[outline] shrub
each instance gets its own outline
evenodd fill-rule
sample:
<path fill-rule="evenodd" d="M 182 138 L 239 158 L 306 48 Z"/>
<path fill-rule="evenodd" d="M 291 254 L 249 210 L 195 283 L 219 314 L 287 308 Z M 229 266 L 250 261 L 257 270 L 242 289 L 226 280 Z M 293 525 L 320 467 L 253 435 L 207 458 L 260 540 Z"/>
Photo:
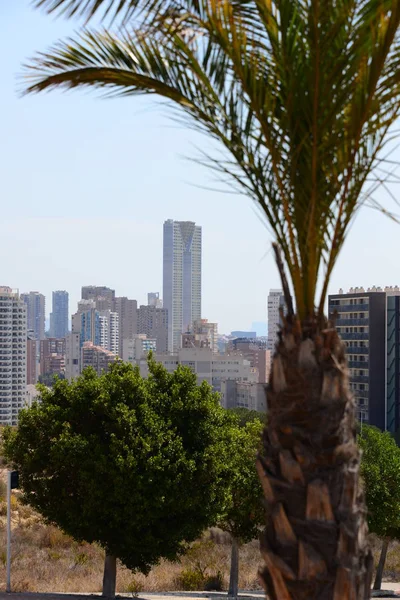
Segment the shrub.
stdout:
<path fill-rule="evenodd" d="M 194 591 L 203 589 L 205 581 L 204 575 L 197 569 L 186 569 L 181 572 L 176 581 L 176 583 L 178 588 L 187 591 Z"/>
<path fill-rule="evenodd" d="M 223 575 L 222 575 L 221 571 L 219 571 L 215 574 L 211 575 L 206 578 L 204 582 L 203 589 L 206 591 L 223 591 L 224 587 Z"/>

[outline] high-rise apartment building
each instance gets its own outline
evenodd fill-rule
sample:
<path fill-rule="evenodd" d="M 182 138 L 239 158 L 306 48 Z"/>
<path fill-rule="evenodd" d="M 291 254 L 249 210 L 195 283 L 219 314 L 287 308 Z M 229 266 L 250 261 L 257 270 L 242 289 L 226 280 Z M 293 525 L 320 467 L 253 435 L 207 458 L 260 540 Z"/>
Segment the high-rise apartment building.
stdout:
<path fill-rule="evenodd" d="M 27 326 L 28 330 L 33 331 L 34 335 L 37 340 L 41 340 L 45 338 L 45 296 L 33 290 L 32 292 L 21 294 L 21 298 L 25 303 L 27 307 Z"/>
<path fill-rule="evenodd" d="M 137 330 L 138 334 L 145 334 L 147 338 L 156 340 L 156 344 L 157 352 L 163 353 L 168 351 L 168 311 L 164 308 L 156 308 L 156 306 L 146 306 L 142 305 L 137 311 Z"/>
<path fill-rule="evenodd" d="M 52 311 L 50 315 L 50 337 L 57 338 L 65 338 L 68 333 L 69 303 L 69 295 L 67 291 L 59 290 L 52 292 Z"/>
<path fill-rule="evenodd" d="M 83 286 L 81 290 L 81 298 L 84 300 L 92 300 L 96 302 L 96 307 L 100 310 L 113 310 L 113 302 L 115 299 L 115 290 L 112 289 L 105 286 Z"/>
<path fill-rule="evenodd" d="M 29 385 L 35 385 L 38 381 L 38 358 L 39 342 L 36 338 L 33 332 L 29 331 L 27 333 L 27 340 L 26 344 L 27 348 L 26 355 L 27 353 L 26 360 L 27 367 L 26 384 Z"/>
<path fill-rule="evenodd" d="M 65 375 L 66 379 L 71 380 L 76 378 L 80 375 L 81 371 L 81 346 L 80 331 L 73 331 L 66 337 L 66 350 L 65 371 Z"/>
<path fill-rule="evenodd" d="M 18 292 L 8 287 L 0 287 L 0 425 L 16 425 L 18 420 L 18 413 L 24 407 L 26 399 L 26 386 L 27 366 L 26 361 L 27 339 L 27 305 L 20 297 Z"/>
<path fill-rule="evenodd" d="M 207 319 L 202 319 L 194 321 L 192 331 L 182 334 L 182 347 L 185 348 L 195 347 L 200 348 L 209 348 L 214 352 L 218 352 L 218 324 L 209 322 Z"/>
<path fill-rule="evenodd" d="M 162 300 L 159 296 L 159 292 L 150 292 L 152 293 L 148 293 L 148 305 L 150 306 L 154 306 L 157 308 L 162 308 L 163 306 Z"/>
<path fill-rule="evenodd" d="M 88 367 L 94 368 L 98 375 L 100 375 L 108 370 L 110 365 L 118 359 L 117 355 L 99 346 L 94 345 L 92 342 L 85 342 L 81 349 L 81 366 L 82 370 Z"/>
<path fill-rule="evenodd" d="M 134 335 L 138 332 L 137 327 L 137 301 L 126 297 L 116 297 L 113 302 L 113 307 L 112 309 L 118 316 L 119 336 L 118 337 L 119 341 L 118 346 L 117 353 L 122 359 L 123 351 L 123 341 L 126 339 L 132 339 Z"/>
<path fill-rule="evenodd" d="M 340 290 L 339 294 L 329 296 L 329 313 L 345 345 L 350 377 L 350 386 L 357 404 L 357 415 L 360 421 L 372 424 L 383 430 L 388 429 L 394 434 L 398 432 L 400 425 L 400 392 L 399 365 L 400 349 L 399 328 L 396 329 L 396 324 L 400 323 L 400 288 L 377 288 L 361 288 L 351 288 L 347 294 Z"/>
<path fill-rule="evenodd" d="M 117 355 L 119 354 L 119 320 L 118 313 L 108 310 L 99 311 L 100 329 L 100 343 L 99 345 L 105 349 L 110 351 Z"/>
<path fill-rule="evenodd" d="M 285 304 L 283 292 L 281 289 L 271 289 L 268 296 L 267 310 L 268 316 L 268 329 L 267 348 L 273 353 L 275 350 L 275 346 L 278 339 L 278 334 L 281 322 L 280 311 L 285 309 Z"/>
<path fill-rule="evenodd" d="M 201 319 L 201 279 L 202 235 L 201 227 L 190 221 L 179 221 L 167 220 L 164 224 L 163 253 L 163 306 L 168 312 L 168 348 L 170 352 L 175 351 L 181 347 L 181 334 L 191 329 L 194 321 Z"/>
<path fill-rule="evenodd" d="M 66 344 L 66 337 L 61 338 L 47 338 L 40 342 L 40 373 L 41 377 L 48 376 L 51 381 L 53 375 L 65 376 Z"/>

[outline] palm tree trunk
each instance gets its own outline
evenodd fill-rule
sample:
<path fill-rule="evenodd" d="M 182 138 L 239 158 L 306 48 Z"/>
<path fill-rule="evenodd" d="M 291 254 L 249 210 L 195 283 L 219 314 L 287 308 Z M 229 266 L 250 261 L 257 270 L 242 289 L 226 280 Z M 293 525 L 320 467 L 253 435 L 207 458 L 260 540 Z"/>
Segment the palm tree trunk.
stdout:
<path fill-rule="evenodd" d="M 383 540 L 380 557 L 378 565 L 375 579 L 373 589 L 376 590 L 381 590 L 382 578 L 388 549 L 390 541 L 390 537 L 385 537 Z"/>
<path fill-rule="evenodd" d="M 264 434 L 264 448 L 257 464 L 266 500 L 267 512 L 267 525 L 261 541 L 261 548 L 266 567 L 261 576 L 270 600 L 365 600 L 370 597 L 373 560 L 367 541 L 366 513 L 363 493 L 359 480 L 360 455 L 355 438 L 355 419 L 354 402 L 348 386 L 348 376 L 343 344 L 335 331 L 325 320 L 322 324 L 315 319 L 302 324 L 293 315 L 285 320 L 273 362 L 268 395 L 269 421 Z"/>
<path fill-rule="evenodd" d="M 230 568 L 230 579 L 229 584 L 228 597 L 236 598 L 238 594 L 238 589 L 239 567 L 239 545 L 236 539 L 232 535 L 231 565 Z"/>
<path fill-rule="evenodd" d="M 104 567 L 102 596 L 106 598 L 115 598 L 116 590 L 116 557 L 106 553 Z"/>

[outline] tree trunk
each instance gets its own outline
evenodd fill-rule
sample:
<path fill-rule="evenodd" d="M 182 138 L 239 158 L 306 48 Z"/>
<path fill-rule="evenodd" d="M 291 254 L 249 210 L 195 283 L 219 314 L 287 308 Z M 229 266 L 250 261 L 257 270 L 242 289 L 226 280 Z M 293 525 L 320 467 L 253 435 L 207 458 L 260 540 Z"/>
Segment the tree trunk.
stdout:
<path fill-rule="evenodd" d="M 288 316 L 285 320 L 272 365 L 268 397 L 269 421 L 264 433 L 264 448 L 257 465 L 266 500 L 267 514 L 267 525 L 261 541 L 261 550 L 266 566 L 260 575 L 271 600 L 365 600 L 370 597 L 373 561 L 367 541 L 366 512 L 363 493 L 359 479 L 360 454 L 355 439 L 355 416 L 354 401 L 349 389 L 344 346 L 331 324 L 316 318 L 302 324 L 293 316 Z"/>
<path fill-rule="evenodd" d="M 115 598 L 116 590 L 116 569 L 117 571 L 116 562 L 116 557 L 106 553 L 104 567 L 103 583 L 103 587 L 102 596 L 106 598 Z"/>
<path fill-rule="evenodd" d="M 390 541 L 390 538 L 386 537 L 383 540 L 380 557 L 378 565 L 374 584 L 373 589 L 376 590 L 380 590 L 381 588 L 382 578 L 388 549 Z"/>
<path fill-rule="evenodd" d="M 238 594 L 239 565 L 239 545 L 237 540 L 232 535 L 231 565 L 230 570 L 230 579 L 229 584 L 228 597 L 232 597 L 236 598 Z"/>

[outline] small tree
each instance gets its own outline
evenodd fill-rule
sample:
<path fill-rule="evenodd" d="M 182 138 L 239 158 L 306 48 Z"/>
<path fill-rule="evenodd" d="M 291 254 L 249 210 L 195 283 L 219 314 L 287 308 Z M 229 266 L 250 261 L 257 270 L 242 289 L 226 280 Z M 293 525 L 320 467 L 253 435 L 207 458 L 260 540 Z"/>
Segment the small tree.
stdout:
<path fill-rule="evenodd" d="M 228 595 L 236 597 L 238 592 L 239 562 L 239 546 L 254 539 L 258 536 L 260 527 L 265 521 L 264 507 L 262 501 L 263 495 L 255 464 L 257 452 L 260 448 L 263 425 L 260 419 L 249 421 L 242 426 L 238 417 L 238 425 L 230 450 L 231 454 L 231 466 L 232 472 L 230 478 L 231 484 L 229 497 L 224 514 L 218 523 L 219 527 L 231 535 L 232 543 L 230 578 Z"/>
<path fill-rule="evenodd" d="M 382 548 L 373 589 L 380 589 L 387 552 L 391 538 L 399 537 L 400 531 L 400 449 L 391 435 L 387 432 L 383 433 L 377 428 L 364 425 L 358 439 L 359 444 L 363 452 L 361 466 L 361 471 L 365 486 L 368 512 L 368 523 L 370 531 L 383 538 Z"/>
<path fill-rule="evenodd" d="M 229 483 L 226 437 L 231 435 L 233 418 L 219 405 L 218 397 L 205 382 L 198 387 L 195 375 L 187 368 L 180 367 L 171 375 L 160 365 L 149 361 L 149 379 L 142 379 L 138 370 L 127 364 L 119 363 L 113 365 L 108 373 L 98 377 L 93 370 L 87 370 L 73 383 L 57 380 L 52 390 L 41 387 L 42 402 L 20 412 L 18 430 L 7 429 L 4 435 L 4 450 L 6 458 L 20 471 L 23 500 L 36 508 L 48 521 L 56 524 L 76 539 L 99 543 L 106 551 L 103 596 L 115 596 L 116 557 L 129 568 L 145 573 L 162 558 L 175 559 L 184 549 L 184 543 L 196 539 L 206 527 L 215 523 L 221 507 L 225 506 Z"/>

